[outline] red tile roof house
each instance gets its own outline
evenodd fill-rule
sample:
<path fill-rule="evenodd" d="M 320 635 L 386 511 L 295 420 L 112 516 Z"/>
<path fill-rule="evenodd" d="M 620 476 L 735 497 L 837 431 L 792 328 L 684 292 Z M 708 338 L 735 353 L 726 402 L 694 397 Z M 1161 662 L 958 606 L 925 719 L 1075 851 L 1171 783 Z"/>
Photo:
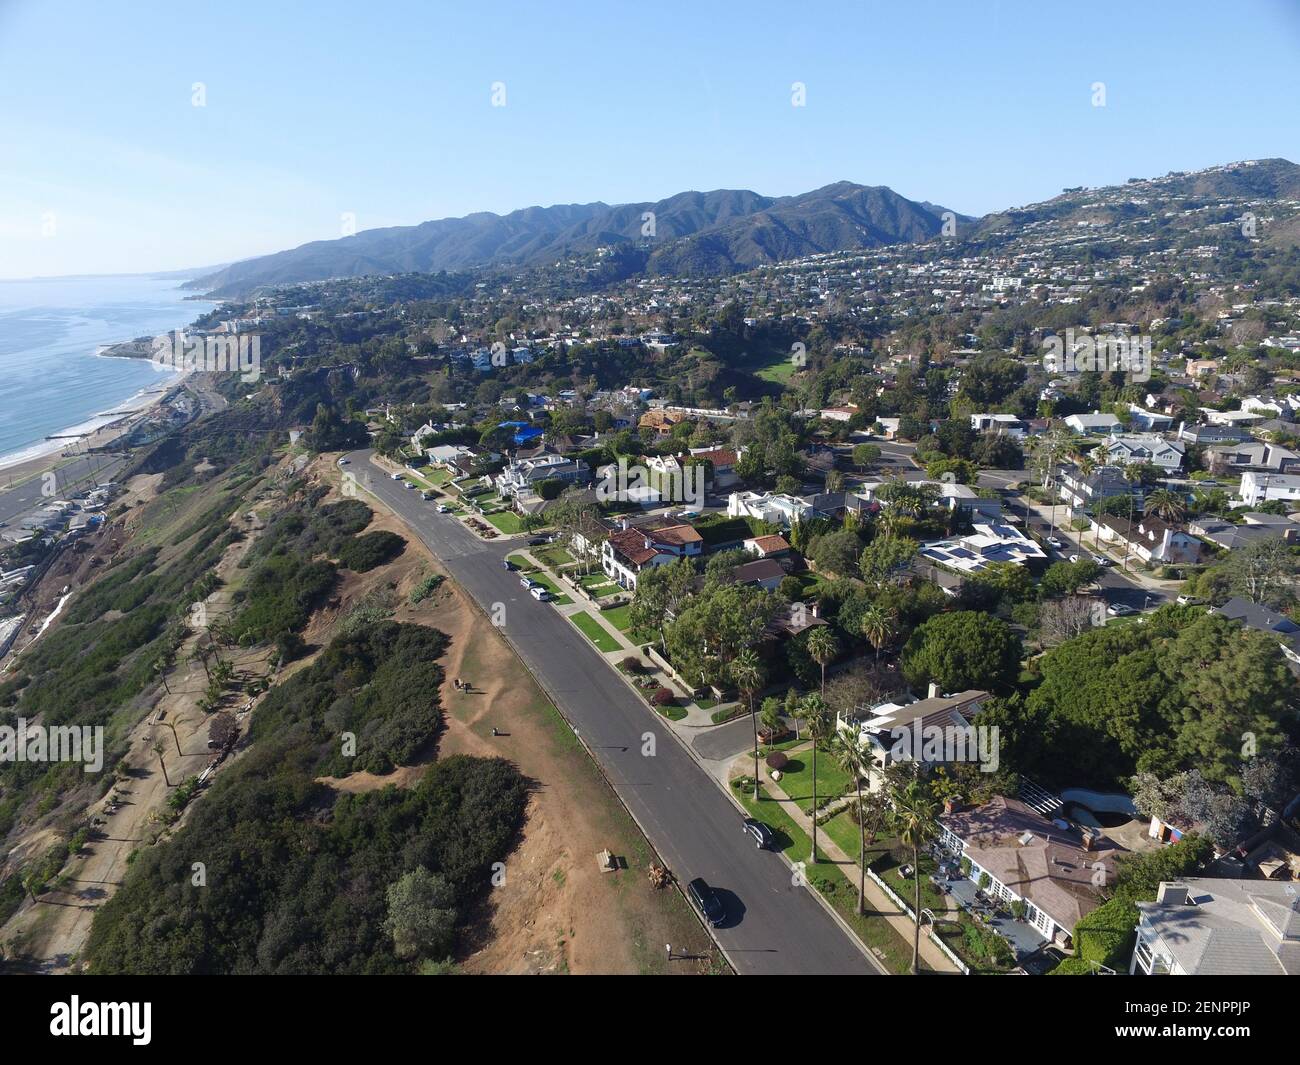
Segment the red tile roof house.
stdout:
<path fill-rule="evenodd" d="M 603 545 L 601 558 L 603 571 L 625 589 L 635 590 L 639 574 L 648 568 L 669 563 L 681 557 L 696 557 L 702 553 L 703 541 L 699 533 L 688 523 L 660 528 L 629 528 L 612 532 Z"/>
<path fill-rule="evenodd" d="M 1072 935 L 1077 922 L 1103 902 L 1095 883 L 1114 884 L 1116 857 L 1127 852 L 1096 830 L 1081 829 L 1063 821 L 1048 820 L 1019 800 L 998 796 L 982 806 L 942 814 L 938 819 L 944 845 L 970 861 L 970 879 L 977 884 L 985 872 L 991 877 L 986 893 L 1008 904 L 1019 899 L 1027 904 L 1026 920 L 1047 939 L 1062 944 Z"/>
<path fill-rule="evenodd" d="M 713 486 L 719 489 L 733 486 L 739 482 L 733 469 L 738 461 L 740 452 L 731 449 L 719 448 L 691 448 L 690 457 L 697 460 L 706 460 L 711 464 Z"/>

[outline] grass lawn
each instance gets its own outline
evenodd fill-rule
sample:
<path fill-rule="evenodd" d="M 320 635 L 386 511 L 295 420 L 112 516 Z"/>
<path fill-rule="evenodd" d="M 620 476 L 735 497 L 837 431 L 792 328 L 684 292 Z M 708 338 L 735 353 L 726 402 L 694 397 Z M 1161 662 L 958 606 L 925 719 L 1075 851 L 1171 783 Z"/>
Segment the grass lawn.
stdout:
<path fill-rule="evenodd" d="M 617 651 L 620 647 L 619 643 L 603 628 L 597 620 L 585 611 L 570 615 L 570 620 L 603 652 Z"/>
<path fill-rule="evenodd" d="M 616 594 L 621 590 L 617 583 L 613 581 L 602 572 L 597 572 L 578 578 L 578 583 L 587 591 L 598 598 L 602 598 Z"/>
<path fill-rule="evenodd" d="M 603 617 L 636 643 L 641 644 L 648 642 L 654 639 L 652 634 L 632 631 L 630 617 L 630 605 L 625 604 L 602 612 Z"/>
<path fill-rule="evenodd" d="M 779 384 L 783 384 L 790 379 L 796 368 L 791 353 L 778 351 L 772 355 L 770 359 L 762 361 L 757 360 L 744 367 L 755 376 L 763 380 Z"/>
<path fill-rule="evenodd" d="M 507 560 L 517 567 L 519 571 L 527 573 L 534 571 L 537 568 L 521 554 L 511 554 Z"/>
<path fill-rule="evenodd" d="M 485 514 L 483 518 L 503 533 L 509 535 L 522 531 L 523 526 L 519 515 L 509 511 L 502 511 L 495 513 Z"/>
<path fill-rule="evenodd" d="M 791 755 L 788 764 L 782 771 L 781 787 L 806 813 L 812 814 L 812 753 L 809 749 Z M 851 784 L 848 775 L 827 752 L 819 750 L 817 761 L 817 788 L 818 802 L 824 804 L 828 798 L 843 795 Z M 856 841 L 849 854 L 857 853 Z"/>
<path fill-rule="evenodd" d="M 450 471 L 444 468 L 435 468 L 428 466 L 424 466 L 418 471 L 423 478 L 431 484 L 436 486 L 445 484 L 451 479 L 451 475 Z"/>
<path fill-rule="evenodd" d="M 532 554 L 545 565 L 554 570 L 560 570 L 563 566 L 571 564 L 575 561 L 571 554 L 564 548 L 556 545 L 549 545 L 545 547 L 533 549 Z"/>
<path fill-rule="evenodd" d="M 881 915 L 869 909 L 865 916 L 856 913 L 857 886 L 839 865 L 811 864 L 804 866 L 807 880 L 849 925 L 887 970 L 895 974 L 907 974 L 911 960 L 911 947 Z M 773 801 L 760 786 L 760 801 L 754 801 L 751 788 L 732 791 L 751 815 L 768 824 L 773 831 L 775 848 L 795 862 L 806 862 L 811 850 L 811 840 L 794 822 L 781 803 Z M 922 958 L 922 969 L 929 969 Z"/>

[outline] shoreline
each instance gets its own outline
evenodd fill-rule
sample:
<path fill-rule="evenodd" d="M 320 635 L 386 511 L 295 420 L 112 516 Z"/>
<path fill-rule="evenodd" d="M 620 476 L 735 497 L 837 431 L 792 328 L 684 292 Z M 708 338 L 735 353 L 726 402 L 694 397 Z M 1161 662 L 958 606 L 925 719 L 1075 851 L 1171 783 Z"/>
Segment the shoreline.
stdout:
<path fill-rule="evenodd" d="M 191 376 L 187 371 L 174 374 L 162 387 L 139 390 L 86 421 L 67 427 L 45 439 L 0 457 L 0 478 L 4 479 L 3 489 L 12 487 L 56 467 L 66 460 L 91 449 L 106 446 L 127 433 L 141 420 L 165 402 Z"/>

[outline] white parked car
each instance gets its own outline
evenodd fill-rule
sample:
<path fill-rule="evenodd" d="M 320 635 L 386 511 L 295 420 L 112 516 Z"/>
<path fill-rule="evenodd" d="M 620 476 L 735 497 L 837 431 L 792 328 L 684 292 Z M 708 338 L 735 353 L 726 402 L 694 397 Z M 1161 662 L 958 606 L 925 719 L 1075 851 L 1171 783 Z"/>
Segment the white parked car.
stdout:
<path fill-rule="evenodd" d="M 530 595 L 539 601 L 545 602 L 551 598 L 551 593 L 543 587 L 539 586 L 530 588 Z"/>

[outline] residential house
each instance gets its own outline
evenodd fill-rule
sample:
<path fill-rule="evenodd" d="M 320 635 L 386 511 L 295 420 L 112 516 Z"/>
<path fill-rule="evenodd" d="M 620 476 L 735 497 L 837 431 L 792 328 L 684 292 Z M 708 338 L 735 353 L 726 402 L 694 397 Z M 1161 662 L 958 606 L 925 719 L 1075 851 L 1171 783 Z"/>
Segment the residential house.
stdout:
<path fill-rule="evenodd" d="M 713 475 L 712 484 L 715 489 L 729 488 L 738 483 L 735 467 L 744 449 L 735 450 L 728 448 L 710 447 L 712 448 L 691 448 L 688 453 L 695 459 L 708 461 L 711 465 Z"/>
<path fill-rule="evenodd" d="M 1126 852 L 1098 830 L 1077 827 L 1062 819 L 1048 820 L 1019 799 L 997 796 L 982 806 L 946 812 L 938 818 L 943 844 L 970 864 L 969 878 L 979 884 L 987 873 L 986 893 L 1006 904 L 1022 901 L 1026 906 L 1026 921 L 1048 940 L 1061 944 L 1073 934 L 1078 921 L 1102 903 L 1097 884 L 1114 884 L 1116 857 Z"/>
<path fill-rule="evenodd" d="M 977 432 L 999 432 L 1022 441 L 1027 436 L 1027 427 L 1023 421 L 1014 415 L 992 413 L 970 414 L 970 427 Z"/>
<path fill-rule="evenodd" d="M 1135 404 L 1129 404 L 1130 425 L 1145 432 L 1165 432 L 1173 427 L 1173 419 L 1167 415 L 1147 410 Z"/>
<path fill-rule="evenodd" d="M 545 453 L 524 459 L 515 459 L 494 479 L 498 493 L 502 498 L 514 497 L 526 489 L 532 489 L 544 481 L 557 480 L 569 485 L 589 483 L 591 476 L 591 467 L 584 461 L 550 453 Z"/>
<path fill-rule="evenodd" d="M 793 549 L 784 536 L 774 534 L 745 539 L 742 545 L 744 550 L 761 558 L 778 558 L 788 556 Z"/>
<path fill-rule="evenodd" d="M 1149 463 L 1169 473 L 1177 472 L 1182 466 L 1187 451 L 1181 442 L 1171 442 L 1156 434 L 1111 434 L 1101 446 L 1109 465 L 1143 464 Z"/>
<path fill-rule="evenodd" d="M 1248 507 L 1257 507 L 1263 503 L 1271 501 L 1281 501 L 1293 504 L 1300 500 L 1300 473 L 1286 474 L 1261 473 L 1247 470 L 1242 476 L 1240 487 L 1240 497 Z"/>
<path fill-rule="evenodd" d="M 995 561 L 1022 564 L 1032 559 L 1045 559 L 1046 555 L 1041 547 L 1013 526 L 1006 524 L 980 524 L 972 524 L 972 533 L 949 540 L 929 542 L 922 545 L 919 554 L 920 559 L 967 574 L 979 572 Z"/>
<path fill-rule="evenodd" d="M 787 574 L 780 562 L 773 558 L 761 558 L 754 561 L 741 564 L 733 568 L 730 574 L 731 582 L 743 585 L 755 585 L 767 591 L 776 591 Z"/>
<path fill-rule="evenodd" d="M 1186 531 L 1171 525 L 1154 515 L 1141 515 L 1131 522 L 1127 517 L 1111 514 L 1103 514 L 1091 519 L 1091 529 L 1102 542 L 1121 545 L 1145 563 L 1193 563 L 1198 562 L 1203 545 L 1197 538 Z"/>
<path fill-rule="evenodd" d="M 639 418 L 638 427 L 651 429 L 660 435 L 668 435 L 675 426 L 686 420 L 685 415 L 657 409 L 648 411 Z"/>
<path fill-rule="evenodd" d="M 869 786 L 873 793 L 883 785 L 883 772 L 894 762 L 915 760 L 930 763 L 943 762 L 959 739 L 965 746 L 967 757 L 974 759 L 978 757 L 977 741 L 970 724 L 990 697 L 987 691 L 969 690 L 951 695 L 940 694 L 937 685 L 931 684 L 928 696 L 924 699 L 901 702 L 888 701 L 872 706 L 837 712 L 836 731 L 855 736 L 859 745 L 870 753 Z M 953 741 L 939 747 L 931 743 L 928 752 L 924 740 L 936 735 L 935 729 L 945 730 L 940 735 Z"/>
<path fill-rule="evenodd" d="M 1177 439 L 1189 445 L 1210 446 L 1228 443 L 1250 442 L 1253 438 L 1247 430 L 1239 426 L 1191 425 L 1182 424 L 1178 430 Z"/>
<path fill-rule="evenodd" d="M 1064 422 L 1072 431 L 1085 435 L 1093 435 L 1102 436 L 1114 433 L 1122 428 L 1122 423 L 1118 417 L 1110 413 L 1093 412 L 1089 414 L 1075 414 L 1065 417 Z"/>
<path fill-rule="evenodd" d="M 1194 877 L 1175 882 L 1161 882 L 1155 902 L 1138 902 L 1137 938 L 1128 972 L 1135 975 L 1206 975 L 1221 976 L 1300 975 L 1300 888 L 1295 883 Z"/>
<path fill-rule="evenodd" d="M 670 563 L 682 557 L 697 557 L 702 553 L 703 541 L 699 533 L 690 524 L 677 524 L 660 527 L 638 527 L 630 526 L 611 532 L 602 546 L 601 559 L 603 571 L 623 588 L 634 591 L 640 574 L 649 568 Z"/>
<path fill-rule="evenodd" d="M 1247 442 L 1223 444 L 1210 448 L 1206 456 L 1207 467 L 1215 473 L 1254 471 L 1262 473 L 1300 473 L 1300 454 L 1290 449 L 1265 442 L 1252 440 Z"/>
<path fill-rule="evenodd" d="M 729 495 L 727 515 L 731 517 L 754 518 L 778 524 L 788 529 L 795 523 L 807 519 L 812 513 L 811 504 L 789 495 L 746 491 Z"/>
<path fill-rule="evenodd" d="M 1057 486 L 1059 497 L 1073 509 L 1085 509 L 1105 499 L 1120 496 L 1133 495 L 1139 512 L 1143 495 L 1141 484 L 1129 482 L 1121 466 L 1099 466 L 1086 476 L 1077 466 L 1070 464 L 1059 468 L 1057 472 Z"/>

